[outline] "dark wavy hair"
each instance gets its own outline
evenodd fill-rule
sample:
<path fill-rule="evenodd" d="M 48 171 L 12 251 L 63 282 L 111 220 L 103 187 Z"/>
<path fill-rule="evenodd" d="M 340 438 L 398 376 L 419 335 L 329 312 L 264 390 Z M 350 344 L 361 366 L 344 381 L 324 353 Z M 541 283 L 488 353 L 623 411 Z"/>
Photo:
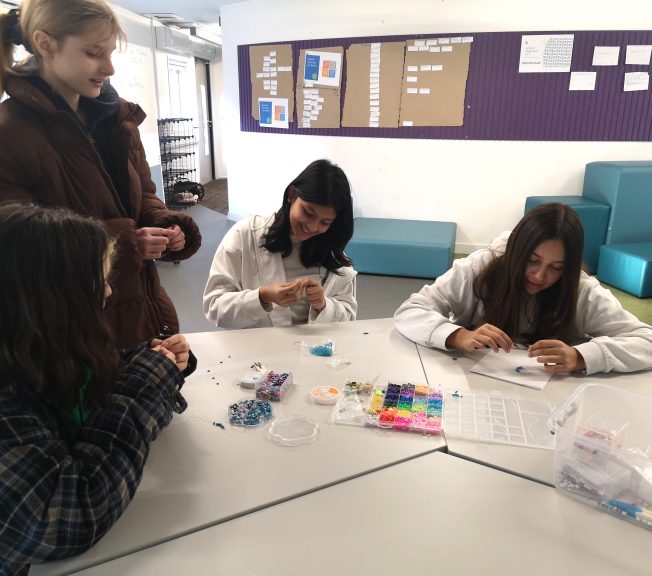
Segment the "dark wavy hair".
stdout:
<path fill-rule="evenodd" d="M 290 236 L 290 222 L 291 192 L 296 194 L 304 201 L 324 206 L 330 206 L 335 210 L 336 216 L 326 232 L 302 242 L 300 258 L 304 267 L 324 266 L 331 272 L 342 266 L 351 266 L 351 260 L 344 254 L 344 249 L 353 234 L 353 211 L 350 187 L 347 177 L 341 168 L 325 159 L 313 161 L 285 189 L 282 207 L 276 213 L 274 222 L 263 239 L 262 247 L 273 253 L 280 253 L 284 258 L 290 255 L 292 248 Z"/>
<path fill-rule="evenodd" d="M 511 336 L 520 336 L 530 342 L 545 338 L 553 338 L 569 342 L 574 336 L 573 330 L 575 319 L 584 241 L 583 229 L 576 212 L 566 205 L 558 203 L 547 203 L 537 207 L 525 215 L 510 234 L 505 253 L 488 265 L 476 279 L 474 286 L 475 294 L 485 305 L 485 321 L 498 327 Z M 525 269 L 533 253 L 540 244 L 548 240 L 559 240 L 563 243 L 565 252 L 563 271 L 559 280 L 550 287 L 536 295 L 538 305 L 531 308 L 527 306 L 528 296 L 525 289 Z M 521 317 L 529 312 L 536 316 L 528 319 L 532 325 L 532 333 L 520 334 Z"/>
<path fill-rule="evenodd" d="M 89 407 L 103 404 L 119 372 L 118 359 L 103 312 L 105 280 L 103 266 L 104 258 L 113 251 L 113 241 L 101 223 L 64 209 L 43 208 L 30 205 L 0 204 L 0 261 L 3 265 L 0 291 L 0 362 L 23 378 L 65 414 L 77 404 L 80 386 L 89 370 L 93 379 L 86 389 L 85 404 Z"/>

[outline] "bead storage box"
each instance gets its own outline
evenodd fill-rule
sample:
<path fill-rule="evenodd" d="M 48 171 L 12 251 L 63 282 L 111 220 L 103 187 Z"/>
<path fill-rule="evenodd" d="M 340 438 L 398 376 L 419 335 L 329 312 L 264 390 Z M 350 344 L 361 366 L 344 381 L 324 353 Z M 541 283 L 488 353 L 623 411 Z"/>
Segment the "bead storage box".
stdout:
<path fill-rule="evenodd" d="M 238 401 L 228 406 L 228 411 L 229 421 L 231 425 L 249 428 L 256 427 L 272 419 L 272 409 L 269 402 L 262 400 L 247 399 Z"/>
<path fill-rule="evenodd" d="M 336 423 L 415 432 L 430 435 L 442 433 L 442 396 L 439 390 L 432 389 L 425 385 L 418 384 L 389 382 L 385 385 L 377 385 L 366 383 L 348 382 L 344 388 L 343 393 L 332 414 L 332 421 Z"/>
<path fill-rule="evenodd" d="M 276 372 L 272 370 L 266 373 L 265 376 L 255 383 L 255 390 L 256 398 L 264 400 L 278 401 L 282 399 L 291 385 L 293 380 L 291 372 Z"/>
<path fill-rule="evenodd" d="M 555 486 L 563 493 L 652 531 L 652 421 L 649 416 L 652 412 L 652 397 L 642 395 L 601 384 L 586 384 L 579 387 L 571 397 L 554 411 L 550 419 L 550 426 L 556 437 L 554 476 Z"/>
<path fill-rule="evenodd" d="M 447 390 L 445 394 L 443 421 L 444 430 L 447 436 L 464 438 L 484 442 L 489 442 L 552 450 L 554 446 L 554 436 L 550 433 L 549 422 L 552 406 L 545 400 L 530 400 L 508 397 L 498 394 L 483 395 Z"/>

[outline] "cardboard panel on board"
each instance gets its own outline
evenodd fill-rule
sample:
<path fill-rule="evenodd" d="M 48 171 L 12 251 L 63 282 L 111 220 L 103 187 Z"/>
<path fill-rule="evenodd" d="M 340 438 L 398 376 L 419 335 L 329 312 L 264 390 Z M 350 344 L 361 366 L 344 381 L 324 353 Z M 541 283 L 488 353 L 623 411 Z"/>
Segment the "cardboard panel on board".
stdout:
<path fill-rule="evenodd" d="M 428 40 L 415 40 L 407 42 L 401 99 L 400 126 L 462 126 L 464 122 L 464 105 L 472 39 L 464 36 L 454 38 L 439 38 Z"/>
<path fill-rule="evenodd" d="M 259 113 L 259 98 L 279 98 L 288 100 L 288 116 L 290 123 L 293 119 L 294 109 L 294 98 L 292 46 L 290 44 L 278 45 L 249 46 L 250 64 L 250 74 L 252 90 L 252 115 L 256 120 L 260 120 Z"/>
<path fill-rule="evenodd" d="M 386 42 L 388 43 L 354 44 L 346 51 L 347 65 L 347 73 L 345 99 L 342 123 L 343 127 L 385 127 L 394 128 L 398 127 L 405 51 L 406 42 Z"/>
<path fill-rule="evenodd" d="M 331 47 L 312 50 L 301 50 L 300 54 L 297 78 L 296 96 L 297 100 L 297 120 L 299 128 L 340 128 L 340 120 L 341 68 L 343 57 L 343 47 Z M 306 79 L 306 58 L 308 52 L 308 79 Z M 324 54 L 334 54 L 333 59 L 319 56 Z"/>

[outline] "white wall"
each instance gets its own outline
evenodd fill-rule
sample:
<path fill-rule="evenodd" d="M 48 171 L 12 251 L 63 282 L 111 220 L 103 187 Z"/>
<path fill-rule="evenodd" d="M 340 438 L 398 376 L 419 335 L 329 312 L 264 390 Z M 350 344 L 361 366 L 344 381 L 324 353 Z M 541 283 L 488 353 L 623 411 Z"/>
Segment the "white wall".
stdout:
<path fill-rule="evenodd" d="M 278 209 L 284 188 L 310 161 L 324 156 L 339 164 L 349 176 L 353 187 L 356 215 L 457 221 L 457 251 L 466 252 L 489 243 L 500 231 L 511 229 L 523 213 L 525 198 L 530 195 L 580 194 L 585 163 L 600 160 L 636 160 L 652 158 L 651 143 L 504 142 L 394 139 L 282 135 L 240 132 L 237 57 L 237 46 L 242 44 L 309 39 L 401 34 L 442 34 L 505 31 L 534 31 L 628 29 L 652 29 L 652 13 L 648 0 L 623 0 L 617 3 L 607 0 L 481 0 L 297 0 L 253 0 L 247 3 L 227 5 L 221 8 L 225 94 L 223 136 L 229 180 L 229 204 L 233 217 Z"/>

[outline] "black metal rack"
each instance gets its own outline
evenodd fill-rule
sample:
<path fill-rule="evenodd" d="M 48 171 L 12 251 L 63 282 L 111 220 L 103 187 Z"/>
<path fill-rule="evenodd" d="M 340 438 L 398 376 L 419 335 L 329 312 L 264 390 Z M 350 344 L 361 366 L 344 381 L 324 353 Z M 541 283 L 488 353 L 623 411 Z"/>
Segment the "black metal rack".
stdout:
<path fill-rule="evenodd" d="M 193 127 L 193 118 L 165 118 L 158 120 L 158 126 L 162 173 L 166 206 L 173 208 L 186 208 L 196 202 L 184 200 L 179 187 L 174 185 L 184 181 L 197 181 L 197 174 L 195 148 L 196 142 Z"/>

